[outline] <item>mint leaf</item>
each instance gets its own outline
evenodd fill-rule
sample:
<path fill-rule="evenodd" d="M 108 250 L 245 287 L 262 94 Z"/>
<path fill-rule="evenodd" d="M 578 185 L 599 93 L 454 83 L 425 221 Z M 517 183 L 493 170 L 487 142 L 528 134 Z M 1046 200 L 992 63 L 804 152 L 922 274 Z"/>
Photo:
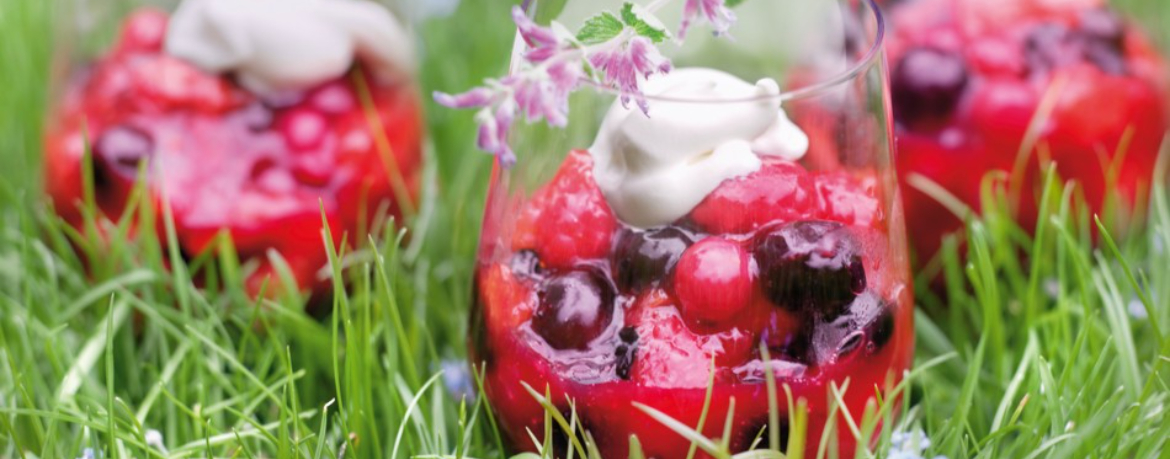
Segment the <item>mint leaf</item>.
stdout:
<path fill-rule="evenodd" d="M 624 28 L 623 23 L 617 17 L 610 13 L 604 12 L 587 20 L 577 34 L 576 39 L 585 44 L 595 44 L 604 42 L 612 39 L 621 33 Z"/>
<path fill-rule="evenodd" d="M 729 8 L 733 8 L 744 2 L 746 0 L 726 0 L 724 4 L 725 7 Z"/>
<path fill-rule="evenodd" d="M 667 32 L 663 29 L 653 26 L 633 12 L 633 3 L 626 2 L 623 6 L 620 13 L 623 22 L 635 30 L 638 35 L 645 37 L 656 43 L 662 42 L 668 37 Z"/>

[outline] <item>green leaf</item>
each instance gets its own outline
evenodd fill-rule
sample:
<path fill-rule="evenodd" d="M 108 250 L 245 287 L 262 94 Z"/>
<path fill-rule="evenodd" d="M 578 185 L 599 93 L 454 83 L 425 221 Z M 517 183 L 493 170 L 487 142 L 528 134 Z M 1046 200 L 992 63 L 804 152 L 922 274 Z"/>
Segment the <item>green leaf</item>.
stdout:
<path fill-rule="evenodd" d="M 617 17 L 608 12 L 604 12 L 587 20 L 580 30 L 577 35 L 577 40 L 585 44 L 592 44 L 601 43 L 612 39 L 622 32 L 624 25 Z"/>
<path fill-rule="evenodd" d="M 666 39 L 668 36 L 667 32 L 663 29 L 652 25 L 636 14 L 633 10 L 633 4 L 628 2 L 623 5 L 621 12 L 622 21 L 627 25 L 634 29 L 638 35 L 648 38 L 654 43 L 658 43 Z"/>
<path fill-rule="evenodd" d="M 743 3 L 746 0 L 726 0 L 724 4 L 725 7 L 729 8 L 733 8 Z"/>

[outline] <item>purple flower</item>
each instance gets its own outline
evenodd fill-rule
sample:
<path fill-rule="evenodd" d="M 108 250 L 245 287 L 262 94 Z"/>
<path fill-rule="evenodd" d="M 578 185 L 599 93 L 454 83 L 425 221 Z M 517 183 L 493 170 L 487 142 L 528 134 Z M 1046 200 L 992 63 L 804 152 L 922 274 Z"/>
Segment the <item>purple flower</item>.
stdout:
<path fill-rule="evenodd" d="M 551 28 L 541 27 L 525 14 L 523 9 L 517 5 L 512 8 L 512 17 L 519 33 L 530 49 L 525 55 L 525 59 L 531 62 L 542 62 L 556 54 L 560 47 L 559 41 Z"/>
<path fill-rule="evenodd" d="M 710 24 L 716 35 L 725 35 L 736 20 L 735 14 L 725 6 L 725 0 L 687 0 L 684 6 L 682 23 L 677 35 L 681 39 L 685 38 L 687 30 L 695 18 L 700 16 Z"/>
<path fill-rule="evenodd" d="M 436 90 L 433 94 L 434 100 L 441 105 L 451 108 L 479 108 L 489 106 L 495 98 L 496 94 L 488 88 L 480 87 L 460 94 L 454 95 L 443 93 Z"/>
<path fill-rule="evenodd" d="M 477 147 L 484 151 L 496 156 L 504 167 L 510 167 L 516 163 L 515 155 L 508 142 L 508 135 L 514 119 L 516 107 L 514 103 L 509 101 L 502 104 L 493 111 L 490 107 L 482 109 L 476 116 L 479 127 L 477 138 Z"/>
<path fill-rule="evenodd" d="M 635 99 L 644 113 L 648 113 L 648 105 L 641 91 L 639 81 L 639 75 L 643 78 L 647 78 L 657 73 L 668 73 L 671 69 L 671 63 L 659 53 L 650 40 L 644 37 L 639 36 L 631 39 L 627 47 L 599 52 L 590 57 L 590 63 L 604 75 L 604 84 L 620 91 L 620 100 L 625 107 L 631 99 Z"/>

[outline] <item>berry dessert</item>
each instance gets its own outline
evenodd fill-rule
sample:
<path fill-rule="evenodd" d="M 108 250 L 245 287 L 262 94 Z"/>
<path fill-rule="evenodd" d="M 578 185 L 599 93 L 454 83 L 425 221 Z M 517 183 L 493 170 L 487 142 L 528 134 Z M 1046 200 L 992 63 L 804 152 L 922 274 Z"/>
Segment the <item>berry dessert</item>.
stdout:
<path fill-rule="evenodd" d="M 409 81 L 410 61 L 400 48 L 410 49 L 406 37 L 386 10 L 365 1 L 319 2 L 258 0 L 238 8 L 229 0 L 189 0 L 172 16 L 146 8 L 129 15 L 112 50 L 69 80 L 47 136 L 47 189 L 57 210 L 72 226 L 84 227 L 80 206 L 87 145 L 92 154 L 95 201 L 103 215 L 115 219 L 125 212 L 139 174 L 144 174 L 148 203 L 155 208 L 161 238 L 163 210 L 169 206 L 183 255 L 193 257 L 213 247 L 217 233 L 229 233 L 242 260 L 259 266 L 248 278 L 248 288 L 256 294 L 264 283 L 275 284 L 273 253 L 281 256 L 301 289 L 322 287 L 317 274 L 328 263 L 322 240 L 322 209 L 337 240 L 361 241 L 382 208 L 400 216 L 401 205 L 413 199 L 420 160 L 421 122 L 418 101 Z M 346 17 L 364 14 L 361 24 L 348 24 Z M 366 43 L 372 40 L 397 49 L 387 51 Z"/>
<path fill-rule="evenodd" d="M 529 432 L 543 433 L 544 410 L 521 384 L 551 395 L 551 402 L 568 416 L 573 399 L 576 414 L 605 457 L 627 457 L 630 436 L 636 434 L 647 457 L 686 457 L 690 442 L 634 406 L 634 402 L 653 407 L 690 426 L 698 425 L 709 383 L 714 391 L 703 433 L 717 439 L 734 402 L 731 446 L 736 452 L 749 449 L 756 438 L 768 439 L 767 371 L 810 405 L 810 451 L 814 451 L 827 420 L 829 383 L 850 380 L 845 407 L 858 419 L 876 389 L 887 391 L 909 365 L 912 351 L 912 298 L 905 252 L 899 252 L 887 207 L 873 171 L 812 170 L 800 161 L 810 141 L 780 110 L 778 84 L 768 79 L 753 85 L 725 73 L 704 69 L 679 69 L 646 82 L 646 94 L 684 99 L 743 100 L 757 95 L 758 102 L 713 104 L 653 101 L 652 116 L 614 104 L 592 148 L 570 151 L 553 178 L 525 201 L 493 192 L 488 205 L 514 205 L 518 218 L 510 222 L 489 219 L 484 232 L 476 278 L 476 303 L 472 319 L 471 362 L 485 365 L 485 391 L 513 448 L 532 449 Z M 839 433 L 839 451 L 853 451 L 852 436 Z M 553 443 L 565 448 L 563 436 Z"/>
<path fill-rule="evenodd" d="M 921 261 L 936 253 L 943 235 L 961 228 L 961 220 L 930 196 L 904 181 L 918 175 L 937 183 L 975 210 L 980 208 L 981 185 L 989 171 L 1013 172 L 1032 119 L 1045 119 L 1038 127 L 1038 148 L 1027 153 L 1018 212 L 1024 228 L 1034 227 L 1036 190 L 1042 179 L 1041 164 L 1053 161 L 1062 179 L 1075 180 L 1094 212 L 1131 209 L 1145 201 L 1159 149 L 1168 126 L 1165 62 L 1140 33 L 1100 0 L 998 0 L 993 2 L 969 0 L 912 0 L 900 2 L 893 12 L 894 35 L 888 44 L 898 144 L 898 166 L 906 198 L 906 213 Z M 1046 118 L 1036 115 L 1047 96 L 1054 102 Z"/>

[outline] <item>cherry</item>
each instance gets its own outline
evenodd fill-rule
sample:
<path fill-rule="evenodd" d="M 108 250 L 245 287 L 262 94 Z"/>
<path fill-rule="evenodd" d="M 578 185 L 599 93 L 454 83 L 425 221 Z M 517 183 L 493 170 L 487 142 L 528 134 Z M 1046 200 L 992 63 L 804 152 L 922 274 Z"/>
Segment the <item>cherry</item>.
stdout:
<path fill-rule="evenodd" d="M 960 101 L 969 79 L 967 66 L 962 56 L 933 48 L 921 47 L 909 50 L 895 68 L 891 77 L 891 88 L 895 103 L 895 114 L 898 122 L 911 126 L 948 117 Z"/>
<path fill-rule="evenodd" d="M 1125 25 L 1121 18 L 1109 8 L 1097 8 L 1083 11 L 1080 16 L 1080 36 L 1084 42 L 1083 57 L 1105 72 L 1116 75 L 1126 74 L 1127 70 L 1127 64 L 1125 58 Z"/>
<path fill-rule="evenodd" d="M 751 258 L 738 243 L 719 237 L 711 237 L 696 244 L 685 252 L 679 262 L 674 277 L 674 292 L 678 299 L 683 317 L 692 322 L 723 323 L 735 317 L 748 305 L 753 290 L 753 278 L 751 270 Z"/>
<path fill-rule="evenodd" d="M 791 311 L 812 311 L 833 318 L 866 288 L 866 276 L 860 255 L 860 247 L 841 223 L 821 221 L 803 221 L 780 227 L 763 235 L 760 239 L 754 255 L 759 267 L 765 294 L 774 304 Z"/>
<path fill-rule="evenodd" d="M 613 253 L 613 259 L 618 287 L 624 291 L 638 291 L 668 277 L 684 251 L 693 244 L 693 238 L 688 232 L 677 227 L 665 227 L 644 231 L 625 229 L 619 234 L 617 245 Z"/>
<path fill-rule="evenodd" d="M 612 323 L 616 293 L 613 287 L 602 275 L 591 270 L 578 270 L 549 280 L 543 285 L 539 295 L 540 303 L 532 319 L 533 330 L 539 335 L 553 348 L 561 350 L 573 349 L 584 350 Z"/>

